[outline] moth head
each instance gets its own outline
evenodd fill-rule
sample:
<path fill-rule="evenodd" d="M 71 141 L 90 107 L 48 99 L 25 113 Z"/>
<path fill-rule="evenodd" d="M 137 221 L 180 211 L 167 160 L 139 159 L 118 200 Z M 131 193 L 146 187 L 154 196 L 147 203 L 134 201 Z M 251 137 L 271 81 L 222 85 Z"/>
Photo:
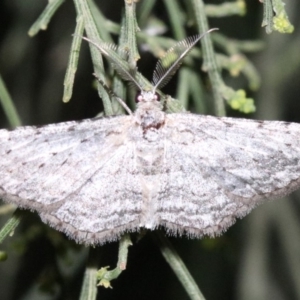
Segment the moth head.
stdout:
<path fill-rule="evenodd" d="M 97 43 L 85 37 L 83 39 L 94 45 L 112 64 L 113 67 L 124 80 L 128 81 L 138 89 L 141 90 L 135 99 L 136 103 L 147 106 L 152 103 L 157 104 L 157 107 L 161 107 L 160 96 L 156 91 L 166 85 L 181 65 L 182 61 L 191 50 L 195 44 L 197 44 L 201 38 L 215 29 L 212 29 L 200 35 L 189 37 L 177 43 L 165 53 L 165 54 L 158 62 L 153 73 L 152 86 L 154 87 L 149 91 L 145 91 L 137 75 L 137 70 L 132 68 L 128 63 L 124 63 L 123 59 L 116 51 L 117 47 L 112 44 L 108 44 L 103 42 Z"/>
<path fill-rule="evenodd" d="M 150 91 L 141 91 L 136 95 L 135 102 L 138 103 L 148 103 L 159 102 L 160 100 L 160 96 L 156 91 L 152 90 Z"/>

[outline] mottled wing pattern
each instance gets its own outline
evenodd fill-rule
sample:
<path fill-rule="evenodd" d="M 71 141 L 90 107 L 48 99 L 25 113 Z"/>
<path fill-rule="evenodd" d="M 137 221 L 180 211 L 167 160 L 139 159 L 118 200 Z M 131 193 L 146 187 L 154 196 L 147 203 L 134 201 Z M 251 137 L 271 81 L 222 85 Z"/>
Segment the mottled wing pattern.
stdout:
<path fill-rule="evenodd" d="M 111 118 L 86 120 L 79 122 L 71 122 L 49 125 L 40 128 L 32 127 L 21 127 L 14 131 L 0 130 L 0 197 L 19 206 L 35 210 L 40 214 L 43 221 L 64 232 L 77 241 L 87 244 L 101 243 L 117 239 L 125 231 L 133 231 L 141 227 L 153 229 L 160 225 L 165 226 L 172 233 L 187 234 L 191 236 L 214 235 L 220 234 L 235 222 L 235 218 L 244 216 L 265 199 L 287 195 L 300 185 L 300 163 L 299 159 L 300 147 L 300 125 L 292 123 L 259 121 L 194 115 L 190 114 L 165 114 L 164 124 L 157 131 L 149 129 L 143 131 L 133 116 L 122 116 Z"/>
<path fill-rule="evenodd" d="M 116 239 L 120 232 L 133 229 L 139 222 L 141 206 L 140 186 L 137 181 L 137 174 L 134 161 L 134 145 L 127 140 L 127 133 L 132 123 L 132 118 L 128 116 L 121 116 L 111 118 L 86 120 L 78 122 L 69 122 L 44 126 L 39 128 L 33 127 L 21 127 L 13 131 L 0 130 L 0 198 L 6 201 L 14 203 L 22 207 L 37 211 L 45 222 L 58 229 L 65 232 L 75 240 L 86 243 L 93 243 Z"/>
<path fill-rule="evenodd" d="M 236 217 L 243 217 L 259 204 L 268 198 L 283 196 L 298 188 L 300 184 L 300 124 L 272 121 L 258 121 L 241 119 L 221 118 L 188 114 L 167 114 L 166 126 L 165 171 L 160 180 L 162 185 L 159 197 L 158 212 L 161 225 L 165 225 L 170 232 L 195 236 L 209 235 L 214 236 L 220 234 L 235 222 Z"/>

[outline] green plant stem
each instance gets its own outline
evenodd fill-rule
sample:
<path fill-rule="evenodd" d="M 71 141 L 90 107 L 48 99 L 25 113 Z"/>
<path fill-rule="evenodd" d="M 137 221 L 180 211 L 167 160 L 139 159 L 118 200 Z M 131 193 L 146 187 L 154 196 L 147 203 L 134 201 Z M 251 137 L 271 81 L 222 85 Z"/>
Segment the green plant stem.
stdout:
<path fill-rule="evenodd" d="M 136 18 L 136 2 L 132 1 L 125 0 L 125 21 L 124 28 L 125 33 L 124 36 L 125 38 L 124 45 L 119 45 L 123 48 L 128 51 L 128 62 L 131 68 L 134 69 L 136 68 L 136 63 L 140 58 L 139 52 L 138 51 L 136 38 L 136 34 L 139 30 L 139 29 Z"/>
<path fill-rule="evenodd" d="M 234 2 L 225 2 L 221 4 L 217 5 L 213 5 L 209 4 L 205 5 L 205 13 L 207 17 L 226 17 L 230 16 L 235 15 L 243 16 L 246 12 L 246 5 L 244 0 L 238 0 Z"/>
<path fill-rule="evenodd" d="M 212 39 L 216 45 L 223 49 L 227 54 L 235 54 L 240 52 L 244 52 L 251 53 L 260 51 L 264 49 L 265 47 L 265 42 L 260 40 L 242 40 L 242 41 L 231 38 L 230 38 L 219 32 L 215 31 L 213 35 L 212 34 Z"/>
<path fill-rule="evenodd" d="M 95 300 L 97 296 L 97 264 L 99 256 L 98 253 L 98 249 L 96 248 L 90 248 L 89 251 L 89 256 L 87 266 L 85 272 L 79 300 Z"/>
<path fill-rule="evenodd" d="M 167 0 L 163 0 L 166 7 L 171 24 L 175 38 L 175 39 L 180 40 L 184 39 L 186 36 L 185 30 L 184 29 L 184 25 L 186 21 L 183 17 L 182 10 L 176 0 L 171 1 Z"/>
<path fill-rule="evenodd" d="M 21 121 L 19 116 L 14 105 L 10 95 L 1 76 L 0 77 L 0 100 L 1 104 L 9 122 L 11 127 L 21 126 Z"/>
<path fill-rule="evenodd" d="M 182 260 L 170 242 L 165 236 L 165 235 L 160 232 L 155 232 L 152 236 L 160 248 L 162 254 L 174 272 L 184 288 L 189 296 L 193 300 L 205 300 L 205 299 L 194 279 L 187 268 Z"/>
<path fill-rule="evenodd" d="M 102 40 L 111 43 L 113 43 L 113 39 L 111 35 L 111 32 L 108 30 L 109 26 L 103 26 L 104 23 L 108 23 L 108 21 L 98 7 L 93 0 L 90 0 L 89 3 L 90 8 L 93 16 L 93 19 L 100 35 L 101 39 Z M 119 28 L 118 28 L 115 33 L 115 34 L 119 34 Z"/>
<path fill-rule="evenodd" d="M 82 41 L 81 35 L 82 37 L 84 30 L 84 20 L 82 16 L 78 16 L 76 20 L 76 26 L 71 47 L 68 64 L 66 74 L 65 73 L 64 85 L 63 102 L 67 102 L 71 99 L 72 95 L 73 88 L 75 76 L 75 74 L 77 70 L 79 55 L 79 54 Z"/>
<path fill-rule="evenodd" d="M 12 234 L 20 222 L 21 214 L 21 212 L 18 208 L 4 225 L 1 229 L 0 232 L 0 242 L 1 244 L 6 237 L 6 236 Z"/>
<path fill-rule="evenodd" d="M 97 285 L 101 285 L 107 288 L 111 287 L 110 282 L 111 280 L 115 279 L 126 269 L 127 263 L 128 251 L 128 247 L 132 245 L 131 239 L 129 234 L 124 234 L 121 239 L 119 243 L 119 249 L 117 267 L 110 271 L 107 271 L 108 267 L 104 267 L 97 271 L 97 279 L 99 280 L 99 284 Z"/>
<path fill-rule="evenodd" d="M 153 6 L 155 5 L 156 0 L 148 0 L 146 1 L 141 1 L 139 5 L 138 16 L 140 26 L 143 28 L 146 24 L 148 20 L 150 15 L 151 15 L 151 11 L 153 10 Z"/>
<path fill-rule="evenodd" d="M 191 96 L 193 105 L 196 113 L 204 113 L 205 109 L 204 108 L 204 103 L 203 99 L 204 99 L 201 80 L 198 76 L 196 72 L 187 67 L 183 66 L 179 72 L 177 89 L 176 98 L 179 99 L 183 106 L 187 107 L 189 96 Z"/>
<path fill-rule="evenodd" d="M 273 18 L 274 14 L 271 0 L 264 0 L 263 5 L 263 17 L 262 26 L 265 27 L 266 27 L 266 33 L 270 34 L 272 32 L 273 28 Z"/>
<path fill-rule="evenodd" d="M 92 41 L 96 43 L 102 41 L 96 25 L 89 5 L 87 0 L 74 0 L 76 6 L 76 10 L 78 14 L 83 16 L 85 28 L 87 35 Z M 96 75 L 101 81 L 105 82 L 105 72 L 103 63 L 102 56 L 96 48 L 90 45 L 90 49 L 94 68 L 94 71 Z M 105 114 L 108 116 L 114 114 L 109 96 L 101 84 L 97 83 L 98 91 L 99 95 L 103 102 Z"/>
<path fill-rule="evenodd" d="M 48 1 L 48 4 L 44 10 L 33 25 L 30 28 L 28 32 L 28 35 L 32 37 L 37 34 L 40 30 L 46 30 L 50 21 L 52 17 L 56 11 L 62 4 L 65 1 L 63 0 L 51 0 L 53 1 Z"/>
<path fill-rule="evenodd" d="M 190 73 L 188 78 L 190 78 L 190 82 L 189 82 L 192 101 L 193 104 L 197 113 L 206 113 L 206 104 L 204 100 L 204 94 L 202 82 L 200 77 L 198 73 L 192 70 L 189 70 Z"/>
<path fill-rule="evenodd" d="M 120 77 L 115 70 L 113 70 L 114 74 L 112 87 L 114 94 L 118 95 L 125 103 L 126 101 L 127 87 L 123 80 Z M 124 51 L 124 47 L 126 43 L 127 39 L 126 36 L 126 32 L 125 30 L 121 30 L 119 36 L 117 52 L 120 56 L 122 58 L 125 60 L 127 57 L 127 52 Z M 115 111 L 124 114 L 124 108 L 117 100 L 112 103 L 115 107 Z M 121 28 L 124 29 L 125 20 L 125 16 L 123 16 L 122 19 L 121 24 L 122 24 Z"/>
<path fill-rule="evenodd" d="M 188 103 L 189 93 L 190 84 L 189 86 L 190 78 L 190 72 L 189 68 L 182 66 L 178 76 L 178 82 L 176 96 L 177 99 L 180 99 L 181 102 L 184 107 L 187 107 Z"/>
<path fill-rule="evenodd" d="M 214 104 L 217 117 L 218 116 L 225 116 L 226 114 L 224 102 L 222 96 L 220 89 L 224 84 L 220 76 L 218 69 L 214 51 L 210 34 L 208 34 L 201 39 L 203 55 L 203 65 L 202 69 L 208 72 L 209 77 L 211 82 L 214 96 Z M 193 6 L 199 33 L 202 34 L 208 31 L 208 22 L 204 10 L 204 4 L 202 0 L 190 0 Z"/>
<path fill-rule="evenodd" d="M 297 299 L 300 299 L 300 295 L 299 276 L 300 262 L 299 258 L 300 248 L 300 240 L 294 238 L 300 236 L 300 224 L 298 215 L 291 201 L 293 199 L 285 199 L 282 201 L 280 201 L 279 207 L 272 206 L 271 212 L 271 216 L 275 221 L 271 224 L 275 227 L 277 227 L 278 231 L 281 236 L 280 240 L 282 241 L 281 245 L 286 262 L 289 266 L 290 274 L 290 280 L 295 288 L 295 294 Z"/>

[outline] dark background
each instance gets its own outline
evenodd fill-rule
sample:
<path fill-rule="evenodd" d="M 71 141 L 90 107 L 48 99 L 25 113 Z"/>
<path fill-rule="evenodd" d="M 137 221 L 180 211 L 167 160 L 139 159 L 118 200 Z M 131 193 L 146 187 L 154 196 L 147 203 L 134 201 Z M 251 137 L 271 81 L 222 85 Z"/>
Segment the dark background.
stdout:
<path fill-rule="evenodd" d="M 240 220 L 221 237 L 214 239 L 190 240 L 186 238 L 170 238 L 207 299 L 300 299 L 300 262 L 299 193 L 295 193 L 288 199 L 279 200 L 261 206 L 244 219 Z M 0 3 L 0 74 L 5 82 L 24 125 L 45 124 L 93 117 L 104 108 L 93 85 L 92 66 L 87 44 L 82 45 L 72 100 L 66 104 L 62 103 L 63 83 L 76 16 L 73 1 L 66 1 L 55 14 L 46 31 L 39 32 L 37 36 L 30 38 L 26 33 L 46 5 L 48 1 L 28 1 L 7 0 Z M 12 237 L 8 237 L 0 249 L 8 252 L 8 260 L 0 263 L 0 300 L 23 299 L 78 299 L 84 272 L 88 249 L 74 243 L 41 223 L 38 216 L 28 212 Z M 261 2 L 249 0 L 247 4 L 247 14 L 243 17 L 210 18 L 210 27 L 219 27 L 223 34 L 236 39 L 260 39 L 265 41 L 265 50 L 248 56 L 261 74 L 262 84 L 257 92 L 249 91 L 244 77 L 231 78 L 227 72 L 222 73 L 225 81 L 236 89 L 243 88 L 255 101 L 257 112 L 253 115 L 243 115 L 228 108 L 228 115 L 266 119 L 300 122 L 300 52 L 299 18 L 300 4 L 297 0 L 287 1 L 286 8 L 295 30 L 292 35 L 285 35 L 274 32 L 269 36 L 261 26 L 263 9 Z M 130 248 L 127 269 L 117 280 L 112 281 L 113 289 L 98 288 L 98 299 L 189 299 L 180 283 L 164 260 L 149 233 Z M 124 5 L 122 0 L 97 1 L 103 15 L 119 24 Z M 118 243 L 111 243 L 99 248 L 99 267 L 108 266 L 114 267 L 117 259 Z M 139 70 L 150 79 L 156 60 L 150 54 L 140 50 Z M 163 1 L 157 1 L 152 14 L 170 25 Z M 174 95 L 176 88 L 176 76 L 163 91 Z M 0 106 L 0 128 L 10 126 Z M 10 215 L 1 214 L 0 225 L 4 224 Z M 172 37 L 172 31 L 168 29 L 165 35 Z M 209 1 L 216 4 L 222 1 Z M 196 31 L 190 27 L 191 33 Z"/>

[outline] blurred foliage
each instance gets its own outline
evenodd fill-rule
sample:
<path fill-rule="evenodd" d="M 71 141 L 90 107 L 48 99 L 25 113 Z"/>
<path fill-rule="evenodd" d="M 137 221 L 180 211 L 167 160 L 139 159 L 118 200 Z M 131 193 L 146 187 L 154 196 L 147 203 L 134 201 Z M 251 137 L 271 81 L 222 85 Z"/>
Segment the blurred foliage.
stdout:
<path fill-rule="evenodd" d="M 167 110 L 171 112 L 186 109 L 199 113 L 236 116 L 300 122 L 299 91 L 300 66 L 299 1 L 290 0 L 285 7 L 281 0 L 247 1 L 242 0 L 230 1 L 210 0 L 168 1 L 140 0 L 136 11 L 129 7 L 130 0 L 93 1 L 77 0 L 28 1 L 4 0 L 0 3 L 1 26 L 0 31 L 0 127 L 13 127 L 19 124 L 44 124 L 93 117 L 103 111 L 108 115 L 122 112 L 120 105 L 110 97 L 100 85 L 94 83 L 93 71 L 133 108 L 135 92 L 117 77 L 108 63 L 103 63 L 99 52 L 91 47 L 92 61 L 88 50 L 90 46 L 78 37 L 84 33 L 91 39 L 118 43 L 132 50 L 129 62 L 132 66 L 138 65 L 139 71 L 147 78 L 151 78 L 155 63 L 175 41 L 214 27 L 220 28 L 202 43 L 202 48 L 195 47 L 177 74 L 162 91 L 178 99 L 167 98 Z M 14 208 L 4 204 L 0 208 L 1 236 L 6 238 L 0 249 L 0 282 L 1 300 L 22 299 L 87 299 L 86 294 L 92 299 L 105 299 L 190 299 L 161 254 L 158 246 L 148 233 L 142 239 L 133 234 L 126 269 L 112 284 L 113 289 L 95 288 L 97 268 L 109 266 L 113 269 L 118 259 L 118 243 L 111 243 L 90 250 L 71 241 L 62 234 L 42 224 L 36 214 L 18 211 L 9 219 Z M 234 226 L 224 236 L 214 239 L 190 240 L 186 238 L 169 238 L 206 299 L 300 299 L 299 191 L 287 199 L 278 200 L 262 206 Z M 20 225 L 13 231 L 19 220 L 19 213 L 22 217 Z M 131 17 L 124 20 L 124 12 Z M 245 115 L 255 111 L 255 115 Z"/>

